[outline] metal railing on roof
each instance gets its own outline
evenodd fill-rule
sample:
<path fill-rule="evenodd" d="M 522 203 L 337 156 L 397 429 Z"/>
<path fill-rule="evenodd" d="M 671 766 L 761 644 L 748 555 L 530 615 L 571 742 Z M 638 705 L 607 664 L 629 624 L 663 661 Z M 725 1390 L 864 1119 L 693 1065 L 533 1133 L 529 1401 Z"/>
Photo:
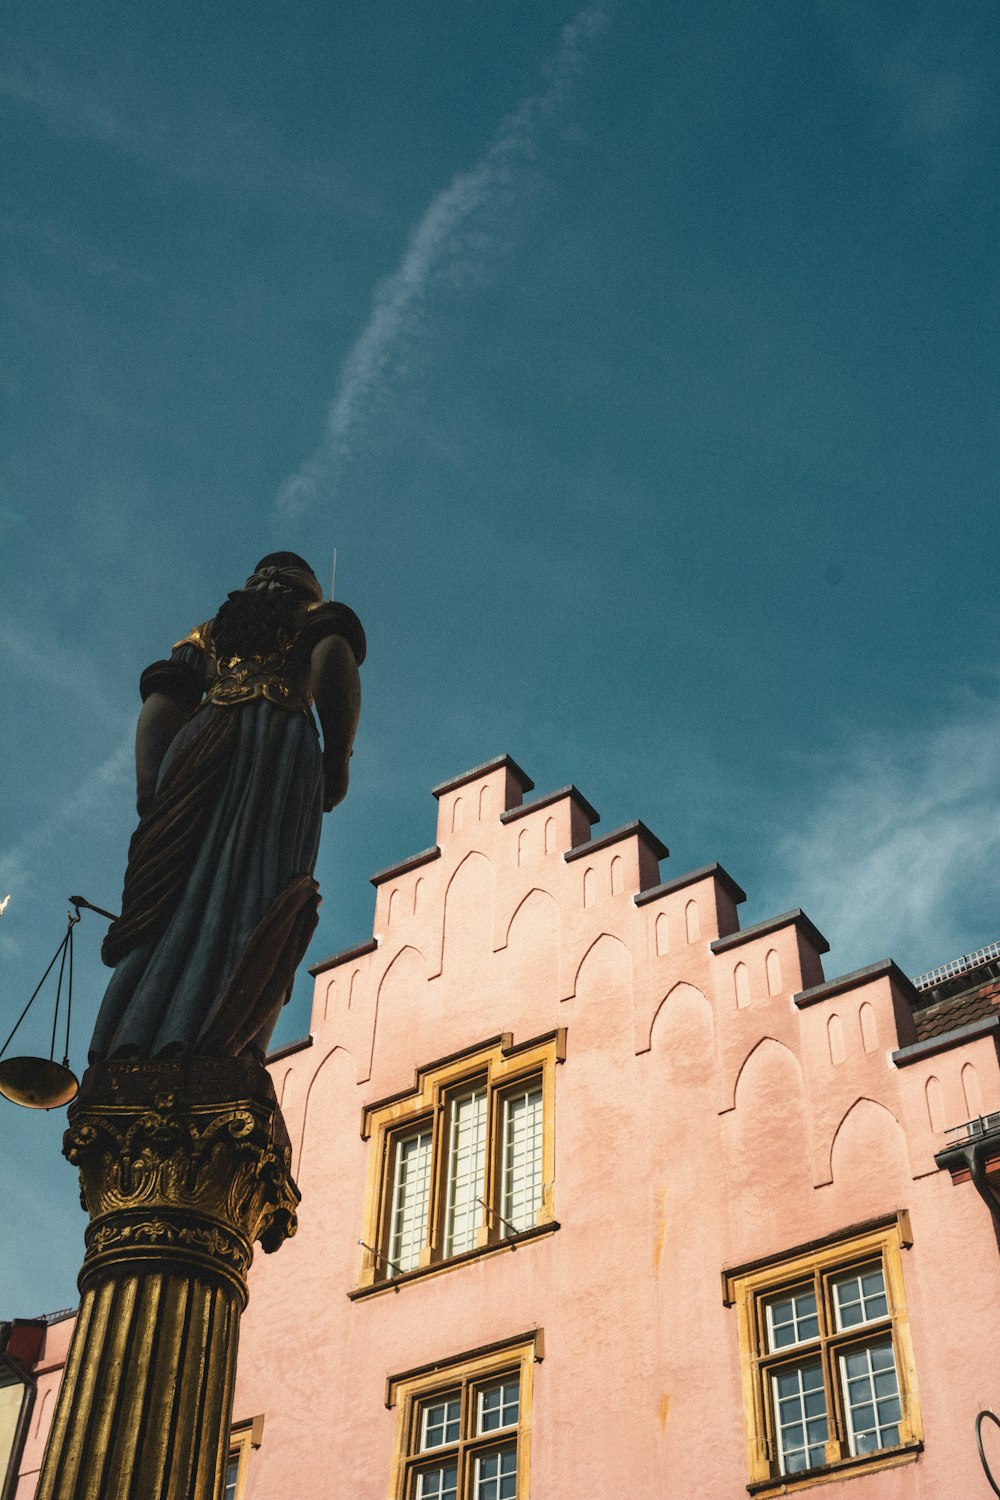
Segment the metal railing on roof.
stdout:
<path fill-rule="evenodd" d="M 994 1112 L 956 1126 L 946 1128 L 944 1134 L 951 1136 L 956 1136 L 957 1140 L 952 1144 L 957 1144 L 966 1140 L 971 1140 L 1000 1131 L 1000 1112 Z"/>
<path fill-rule="evenodd" d="M 962 955 L 945 964 L 917 976 L 912 981 L 916 989 L 921 990 L 930 988 L 944 980 L 955 977 L 970 971 L 991 960 L 1000 959 L 1000 941 L 996 941 L 970 953 Z"/>

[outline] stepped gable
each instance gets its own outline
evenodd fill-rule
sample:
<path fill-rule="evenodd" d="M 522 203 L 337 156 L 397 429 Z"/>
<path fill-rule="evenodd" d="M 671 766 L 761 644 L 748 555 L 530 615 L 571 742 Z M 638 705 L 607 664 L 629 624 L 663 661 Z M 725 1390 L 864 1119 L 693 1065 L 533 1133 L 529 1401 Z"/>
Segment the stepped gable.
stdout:
<path fill-rule="evenodd" d="M 600 819 L 598 811 L 573 784 L 524 800 L 535 789 L 532 779 L 509 754 L 501 754 L 440 783 L 431 789 L 439 807 L 436 843 L 371 875 L 377 894 L 374 936 L 314 965 L 309 972 L 316 978 L 375 954 L 394 930 L 416 914 L 423 890 L 434 905 L 442 901 L 456 852 L 471 839 L 474 848 L 477 827 L 496 820 L 517 840 L 530 836 L 545 853 L 559 851 L 565 865 L 578 868 L 594 856 L 608 862 L 616 849 L 630 844 L 636 864 L 627 882 L 634 907 L 652 911 L 658 952 L 670 902 L 704 884 L 710 926 L 708 949 L 713 958 L 738 962 L 745 950 L 790 930 L 794 935 L 802 987 L 793 999 L 797 1011 L 889 976 L 897 996 L 897 1021 L 903 1046 L 943 1037 L 971 1024 L 1000 1016 L 1000 943 L 917 978 L 915 987 L 891 961 L 825 981 L 818 958 L 830 948 L 824 937 L 799 908 L 740 929 L 735 908 L 746 899 L 743 890 L 717 862 L 660 883 L 658 863 L 669 855 L 665 844 L 639 819 L 596 837 L 591 832 Z M 442 845 L 449 845 L 448 869 L 426 883 L 442 863 Z M 495 952 L 504 943 L 499 927 L 492 937 Z"/>

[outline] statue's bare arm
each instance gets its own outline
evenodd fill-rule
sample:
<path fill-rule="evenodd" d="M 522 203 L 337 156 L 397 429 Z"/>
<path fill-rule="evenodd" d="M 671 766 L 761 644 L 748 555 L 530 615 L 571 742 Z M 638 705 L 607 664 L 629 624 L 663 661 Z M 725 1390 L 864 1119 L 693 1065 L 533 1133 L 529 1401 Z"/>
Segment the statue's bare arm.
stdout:
<path fill-rule="evenodd" d="M 189 715 L 190 709 L 165 693 L 153 692 L 145 700 L 139 715 L 136 733 L 136 765 L 137 809 L 140 817 L 148 810 L 154 799 L 160 767 L 169 745 Z"/>
<path fill-rule="evenodd" d="M 324 808 L 328 811 L 343 800 L 348 790 L 350 756 L 360 713 L 361 699 L 360 678 L 352 649 L 346 639 L 337 635 L 323 637 L 313 650 L 310 659 L 310 690 L 319 718 L 323 736 Z"/>

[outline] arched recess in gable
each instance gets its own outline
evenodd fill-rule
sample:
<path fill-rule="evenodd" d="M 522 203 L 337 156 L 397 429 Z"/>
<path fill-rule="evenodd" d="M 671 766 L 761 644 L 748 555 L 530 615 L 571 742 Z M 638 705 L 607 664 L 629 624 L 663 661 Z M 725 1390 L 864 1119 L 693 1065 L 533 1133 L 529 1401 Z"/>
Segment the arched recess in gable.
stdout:
<path fill-rule="evenodd" d="M 38 1404 L 38 1409 L 34 1419 L 34 1437 L 37 1439 L 43 1431 L 47 1431 L 48 1427 L 47 1419 L 54 1392 L 50 1389 L 44 1392 L 41 1400 Z"/>
<path fill-rule="evenodd" d="M 928 1076 L 925 1085 L 925 1095 L 929 1126 L 932 1131 L 939 1134 L 943 1134 L 946 1128 L 946 1113 L 943 1088 L 940 1079 L 934 1074 Z"/>
<path fill-rule="evenodd" d="M 685 906 L 685 919 L 686 939 L 689 945 L 699 939 L 701 927 L 700 916 L 697 902 L 692 897 Z"/>
<path fill-rule="evenodd" d="M 829 1015 L 827 1022 L 827 1035 L 828 1049 L 831 1065 L 837 1066 L 845 1061 L 846 1053 L 843 1024 L 838 1013 L 834 1012 Z"/>
<path fill-rule="evenodd" d="M 333 1047 L 321 1061 L 313 1074 L 306 1092 L 298 1148 L 292 1169 L 300 1184 L 306 1164 L 306 1142 L 310 1141 L 311 1151 L 316 1151 L 321 1143 L 316 1140 L 317 1133 L 322 1132 L 324 1123 L 332 1130 L 334 1121 L 339 1113 L 337 1106 L 342 1105 L 345 1109 L 349 1099 L 353 1100 L 357 1089 L 357 1065 L 353 1053 L 339 1044 Z M 335 1135 L 323 1135 L 329 1143 L 336 1139 Z"/>
<path fill-rule="evenodd" d="M 558 904 L 549 892 L 539 887 L 534 887 L 523 897 L 510 918 L 504 940 L 504 945 L 518 947 L 540 945 L 546 948 L 558 944 L 561 922 Z"/>
<path fill-rule="evenodd" d="M 458 958 L 465 960 L 474 955 L 484 955 L 493 951 L 496 887 L 496 871 L 492 861 L 479 851 L 473 850 L 466 855 L 451 877 L 444 898 L 443 915 L 441 969 Z"/>
<path fill-rule="evenodd" d="M 733 1091 L 734 1109 L 724 1116 L 729 1159 L 728 1180 L 732 1186 L 732 1212 L 734 1220 L 763 1235 L 773 1219 L 775 1202 L 806 1203 L 812 1191 L 811 1131 L 801 1067 L 793 1051 L 773 1037 L 762 1037 L 742 1063 Z"/>
<path fill-rule="evenodd" d="M 868 1203 L 886 1203 L 896 1188 L 904 1192 L 911 1173 L 905 1134 L 896 1116 L 883 1104 L 864 1096 L 855 1100 L 841 1118 L 830 1142 L 827 1180 L 847 1190 L 853 1189 L 860 1208 L 867 1208 Z"/>
<path fill-rule="evenodd" d="M 571 1023 L 578 1038 L 586 1039 L 583 1045 L 599 1049 L 605 1060 L 605 1067 L 613 1049 L 631 1050 L 634 1025 L 634 970 L 632 956 L 623 942 L 612 934 L 602 933 L 592 942 L 578 964 L 572 987 L 564 998 L 572 1002 Z"/>
<path fill-rule="evenodd" d="M 970 1120 L 976 1120 L 984 1114 L 983 1098 L 975 1065 L 968 1061 L 962 1068 L 961 1079 L 965 1106 Z"/>
<path fill-rule="evenodd" d="M 649 1036 L 650 1049 L 657 1055 L 659 1070 L 676 1085 L 690 1087 L 711 1082 L 714 1059 L 714 1018 L 711 1004 L 701 991 L 687 982 L 676 983 L 659 1004 L 652 1019 Z"/>
<path fill-rule="evenodd" d="M 536 1034 L 559 1023 L 559 1001 L 562 994 L 561 917 L 559 906 L 551 894 L 542 888 L 534 887 L 519 901 L 503 932 L 504 914 L 500 914 L 501 945 L 496 956 L 499 966 L 496 982 L 502 995 L 502 1017 L 495 1015 L 495 1029 L 513 1030 L 519 1038 Z"/>
<path fill-rule="evenodd" d="M 405 1076 L 409 1077 L 413 1068 L 442 1055 L 449 1048 L 442 1043 L 443 1030 L 449 1026 L 451 1018 L 442 1015 L 440 986 L 435 983 L 436 973 L 430 972 L 425 956 L 413 945 L 404 945 L 391 959 L 377 984 L 374 1012 L 371 1065 L 364 1076 L 383 1075 L 386 1068 L 404 1067 Z"/>
<path fill-rule="evenodd" d="M 389 962 L 378 983 L 372 1025 L 371 1055 L 373 1063 L 376 1047 L 389 1035 L 407 1025 L 414 1011 L 421 1008 L 428 976 L 425 956 L 413 945 L 407 944 L 399 949 Z"/>
<path fill-rule="evenodd" d="M 769 1097 L 778 1089 L 790 1083 L 796 1093 L 802 1093 L 804 1088 L 802 1071 L 798 1059 L 786 1045 L 772 1037 L 766 1036 L 759 1040 L 743 1060 L 736 1077 L 732 1092 L 732 1107 L 739 1107 L 749 1090 L 760 1098 L 762 1092 Z"/>
<path fill-rule="evenodd" d="M 578 965 L 571 990 L 566 998 L 580 997 L 593 990 L 604 993 L 625 992 L 631 1001 L 633 986 L 633 961 L 629 950 L 620 939 L 609 933 L 601 933 L 589 946 Z"/>

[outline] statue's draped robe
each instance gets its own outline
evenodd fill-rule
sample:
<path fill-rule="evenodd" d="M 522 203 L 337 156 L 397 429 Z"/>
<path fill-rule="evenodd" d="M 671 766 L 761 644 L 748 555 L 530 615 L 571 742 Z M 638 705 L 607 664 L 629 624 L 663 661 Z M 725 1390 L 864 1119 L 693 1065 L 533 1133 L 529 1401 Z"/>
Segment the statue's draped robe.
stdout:
<path fill-rule="evenodd" d="M 209 673 L 209 699 L 200 702 L 172 742 L 161 766 L 154 803 L 141 820 L 131 844 L 121 918 L 110 930 L 103 955 L 115 968 L 101 1007 L 90 1049 L 91 1060 L 116 1055 L 155 1056 L 177 1052 L 238 1053 L 252 1044 L 264 1049 L 315 925 L 319 891 L 311 875 L 317 858 L 323 810 L 323 765 L 318 733 L 309 708 L 288 708 L 260 694 L 239 702 L 212 702 Z M 182 701 L 201 697 L 207 683 L 203 643 L 178 645 L 169 660 L 144 673 L 144 690 L 167 692 Z M 347 606 L 327 604 L 315 612 L 299 646 L 306 653 L 327 633 L 345 635 L 359 664 L 364 656 L 364 632 Z M 211 640 L 210 624 L 200 635 Z"/>

